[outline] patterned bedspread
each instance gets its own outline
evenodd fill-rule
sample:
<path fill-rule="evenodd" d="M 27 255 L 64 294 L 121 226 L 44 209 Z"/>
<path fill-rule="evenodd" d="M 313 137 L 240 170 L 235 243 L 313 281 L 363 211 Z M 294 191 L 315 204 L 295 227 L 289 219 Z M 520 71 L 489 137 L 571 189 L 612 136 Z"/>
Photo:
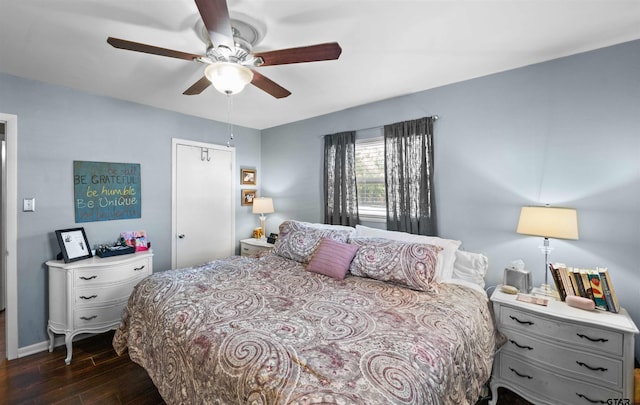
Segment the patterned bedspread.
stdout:
<path fill-rule="evenodd" d="M 258 258 L 234 256 L 198 267 L 157 273 L 142 281 L 134 290 L 123 315 L 123 322 L 114 337 L 113 346 L 120 355 L 128 349 L 131 359 L 146 369 L 166 402 L 170 404 L 328 404 L 475 404 L 483 384 L 489 379 L 496 344 L 495 333 L 487 296 L 463 286 L 440 284 L 437 293 L 420 292 L 367 278 L 349 276 L 341 281 L 306 271 L 300 263 L 271 254 Z"/>

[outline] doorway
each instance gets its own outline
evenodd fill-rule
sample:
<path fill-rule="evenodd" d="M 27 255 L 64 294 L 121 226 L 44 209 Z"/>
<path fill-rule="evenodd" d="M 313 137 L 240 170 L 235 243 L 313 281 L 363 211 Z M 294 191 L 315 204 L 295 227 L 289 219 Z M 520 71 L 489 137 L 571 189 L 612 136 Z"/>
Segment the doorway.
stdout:
<path fill-rule="evenodd" d="M 233 255 L 235 248 L 235 175 L 235 148 L 186 140 L 172 139 L 172 268 L 182 268 L 200 264 L 213 260 Z"/>
<path fill-rule="evenodd" d="M 0 121 L 3 134 L 2 172 L 0 178 L 2 192 L 0 197 L 1 201 L 0 220 L 2 232 L 0 234 L 0 259 L 2 270 L 2 289 L 5 306 L 4 315 L 4 327 L 2 332 L 6 343 L 5 358 L 11 360 L 18 357 L 18 351 L 17 286 L 17 162 L 17 116 L 9 114 L 0 113 Z"/>

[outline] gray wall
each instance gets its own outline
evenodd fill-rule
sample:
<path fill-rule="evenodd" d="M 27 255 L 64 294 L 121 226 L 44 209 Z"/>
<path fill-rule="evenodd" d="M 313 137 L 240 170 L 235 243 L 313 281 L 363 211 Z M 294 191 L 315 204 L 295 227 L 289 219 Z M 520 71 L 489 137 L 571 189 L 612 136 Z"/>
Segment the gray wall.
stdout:
<path fill-rule="evenodd" d="M 441 116 L 435 125 L 435 161 L 438 216 L 441 236 L 462 240 L 464 249 L 484 253 L 489 257 L 490 269 L 487 279 L 489 285 L 501 283 L 503 268 L 515 259 L 522 259 L 533 273 L 534 284 L 542 283 L 545 259 L 538 248 L 542 239 L 520 235 L 515 232 L 520 206 L 548 204 L 573 207 L 578 209 L 580 238 L 576 241 L 551 240 L 551 260 L 577 267 L 609 267 L 620 301 L 640 326 L 640 273 L 637 268 L 640 261 L 640 40 L 619 45 L 355 108 L 262 131 L 263 194 L 273 196 L 277 212 L 267 219 L 272 230 L 284 218 L 322 222 L 323 209 L 322 186 L 322 135 L 341 131 L 362 129 L 434 114 Z"/>
<path fill-rule="evenodd" d="M 581 235 L 578 241 L 553 240 L 552 260 L 580 267 L 609 266 L 621 302 L 640 324 L 640 272 L 640 160 L 640 40 L 629 43 L 443 87 L 262 131 L 240 128 L 235 128 L 236 167 L 257 167 L 262 195 L 274 197 L 275 213 L 267 216 L 267 231 L 275 231 L 283 218 L 322 221 L 322 135 L 345 130 L 368 128 L 433 114 L 441 116 L 435 127 L 437 197 L 441 236 L 463 240 L 464 249 L 486 253 L 490 260 L 489 284 L 499 284 L 504 266 L 520 257 L 533 272 L 535 284 L 542 282 L 543 257 L 538 248 L 542 240 L 514 233 L 521 205 L 547 203 L 578 208 Z M 155 250 L 154 266 L 157 271 L 170 268 L 170 146 L 172 137 L 223 144 L 227 142 L 227 124 L 210 121 L 0 74 L 0 112 L 18 115 L 19 170 L 18 199 L 36 197 L 36 213 L 19 213 L 18 257 L 19 347 L 46 341 L 47 287 L 45 263 L 58 252 L 53 230 L 74 226 L 72 160 L 88 160 L 141 163 L 142 173 L 142 219 L 83 223 L 91 243 L 113 240 L 122 230 L 146 229 Z M 236 210 L 236 238 L 247 237 L 258 222 L 247 207 L 241 207 L 238 195 Z"/>
<path fill-rule="evenodd" d="M 154 251 L 154 270 L 159 271 L 171 268 L 171 138 L 179 138 L 225 145 L 229 136 L 227 124 L 193 117 L 122 101 L 92 95 L 65 88 L 0 74 L 0 112 L 18 115 L 18 194 L 19 208 L 24 197 L 36 197 L 36 211 L 18 213 L 18 284 L 19 348 L 47 340 L 46 327 L 48 316 L 47 272 L 44 263 L 60 252 L 53 230 L 80 226 L 84 227 L 91 244 L 115 241 L 121 231 L 146 229 Z M 74 215 L 72 165 L 73 160 L 141 163 L 142 201 L 142 217 L 138 219 L 94 222 L 76 224 Z M 254 167 L 260 170 L 260 132 L 253 129 L 234 127 L 237 175 L 236 239 L 247 237 L 259 223 L 248 207 L 240 207 L 239 167 Z"/>

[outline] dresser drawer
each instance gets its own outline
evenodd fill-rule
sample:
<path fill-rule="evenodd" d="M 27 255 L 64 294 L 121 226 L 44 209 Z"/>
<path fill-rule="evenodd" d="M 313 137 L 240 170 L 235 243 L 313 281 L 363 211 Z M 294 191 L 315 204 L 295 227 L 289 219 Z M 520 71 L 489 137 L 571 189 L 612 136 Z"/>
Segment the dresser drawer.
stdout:
<path fill-rule="evenodd" d="M 550 318 L 544 318 L 531 313 L 507 306 L 502 306 L 500 316 L 500 328 L 507 328 L 519 331 L 526 335 L 534 334 L 544 337 L 552 336 L 558 341 L 560 341 L 572 347 L 578 347 L 589 349 L 596 353 L 609 353 L 622 357 L 623 351 L 624 334 L 591 326 L 584 326 L 565 321 L 560 322 Z M 609 314 L 602 314 L 603 317 Z"/>
<path fill-rule="evenodd" d="M 90 305 L 101 305 L 109 302 L 127 300 L 133 289 L 144 277 L 144 274 L 137 277 L 121 283 L 102 286 L 103 287 L 79 287 L 75 289 L 75 305 L 78 307 Z"/>
<path fill-rule="evenodd" d="M 74 329 L 99 328 L 120 322 L 122 316 L 122 312 L 126 304 L 126 300 L 119 303 L 107 306 L 84 308 L 79 308 L 74 310 Z"/>
<path fill-rule="evenodd" d="M 566 370 L 567 374 L 577 379 L 583 380 L 588 383 L 596 381 L 600 384 L 614 388 L 622 388 L 623 384 L 622 375 L 623 365 L 621 359 L 600 356 L 592 352 L 581 349 L 575 350 L 571 348 L 563 347 L 535 337 L 520 334 L 514 331 L 504 329 L 503 333 L 507 336 L 507 342 L 501 351 L 508 353 L 513 353 L 516 357 L 536 360 Z"/>
<path fill-rule="evenodd" d="M 75 284 L 76 288 L 102 285 L 140 277 L 142 275 L 149 275 L 150 263 L 148 259 L 143 258 L 138 260 L 133 261 L 123 264 L 119 264 L 112 266 L 106 266 L 98 268 L 88 269 L 79 269 L 75 270 Z"/>
<path fill-rule="evenodd" d="M 557 404 L 577 404 L 581 405 L 608 404 L 608 400 L 624 398 L 622 392 L 609 389 L 586 382 L 559 375 L 530 363 L 523 361 L 504 352 L 499 355 L 499 361 L 500 377 L 514 385 L 520 386 L 526 391 L 539 393 L 553 399 L 551 402 Z"/>
<path fill-rule="evenodd" d="M 270 248 L 258 246 L 251 245 L 246 243 L 242 243 L 241 246 L 241 256 L 255 256 L 262 252 L 268 251 L 271 249 Z"/>

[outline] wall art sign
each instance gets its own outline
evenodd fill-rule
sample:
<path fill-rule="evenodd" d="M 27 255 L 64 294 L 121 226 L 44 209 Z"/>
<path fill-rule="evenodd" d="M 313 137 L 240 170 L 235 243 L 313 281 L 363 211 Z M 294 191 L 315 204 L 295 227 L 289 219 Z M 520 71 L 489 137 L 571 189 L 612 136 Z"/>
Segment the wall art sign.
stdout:
<path fill-rule="evenodd" d="M 73 161 L 75 222 L 86 222 L 141 218 L 141 197 L 140 164 L 79 161 Z"/>

